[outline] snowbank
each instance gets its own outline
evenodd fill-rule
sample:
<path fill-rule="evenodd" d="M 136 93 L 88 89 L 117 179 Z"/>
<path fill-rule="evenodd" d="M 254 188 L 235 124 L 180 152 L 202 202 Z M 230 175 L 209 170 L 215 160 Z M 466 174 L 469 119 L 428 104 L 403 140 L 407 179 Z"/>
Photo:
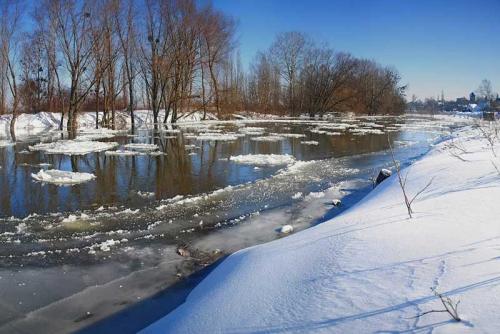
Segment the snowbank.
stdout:
<path fill-rule="evenodd" d="M 368 333 L 378 332 L 495 333 L 500 331 L 498 312 L 500 305 L 500 276 L 498 269 L 500 238 L 499 216 L 500 178 L 492 163 L 500 164 L 482 139 L 462 133 L 461 145 L 468 153 L 460 153 L 466 162 L 456 158 L 445 142 L 440 144 L 430 153 L 412 166 L 407 183 L 408 194 L 415 194 L 435 176 L 432 185 L 414 203 L 414 218 L 409 220 L 396 176 L 392 176 L 381 184 L 356 206 L 330 221 L 282 239 L 240 251 L 230 256 L 193 290 L 183 305 L 143 331 L 147 333 L 279 333 L 283 332 Z M 431 291 L 432 287 L 456 301 L 460 300 L 459 314 L 464 321 L 455 323 L 446 313 L 431 313 L 418 317 L 422 312 L 444 309 L 440 301 Z"/>
<path fill-rule="evenodd" d="M 269 154 L 249 154 L 247 155 L 230 156 L 230 160 L 236 163 L 242 164 L 257 165 L 281 165 L 290 164 L 296 161 L 293 156 L 287 154 L 283 155 Z"/>
<path fill-rule="evenodd" d="M 35 174 L 31 174 L 32 178 L 37 181 L 59 185 L 73 185 L 87 182 L 92 180 L 96 178 L 95 174 L 87 173 L 71 172 L 67 171 L 55 170 L 42 170 Z"/>

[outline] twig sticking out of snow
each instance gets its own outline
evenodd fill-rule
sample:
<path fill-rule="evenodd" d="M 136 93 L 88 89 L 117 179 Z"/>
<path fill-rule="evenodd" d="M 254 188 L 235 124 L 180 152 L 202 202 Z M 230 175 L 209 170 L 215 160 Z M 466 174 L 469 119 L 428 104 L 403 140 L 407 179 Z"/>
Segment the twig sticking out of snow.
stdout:
<path fill-rule="evenodd" d="M 391 154 L 392 161 L 396 170 L 399 184 L 403 194 L 405 205 L 406 205 L 409 217 L 412 218 L 413 210 L 412 205 L 416 198 L 419 196 L 430 187 L 434 179 L 434 177 L 419 191 L 410 199 L 407 194 L 406 187 L 407 180 L 409 172 L 408 171 L 404 177 L 402 175 L 400 163 L 396 161 L 393 149 L 390 141 L 390 137 L 388 135 L 388 141 Z"/>
<path fill-rule="evenodd" d="M 424 312 L 414 317 L 412 317 L 412 319 L 424 316 L 424 315 L 432 313 L 438 313 L 445 312 L 449 314 L 453 319 L 454 320 L 458 322 L 462 321 L 458 314 L 458 305 L 460 304 L 460 300 L 456 302 L 456 303 L 451 300 L 451 298 L 441 295 L 443 294 L 438 293 L 436 289 L 435 288 L 431 288 L 431 289 L 435 295 L 435 296 L 440 297 L 439 298 L 445 308 L 442 310 L 432 310 Z"/>

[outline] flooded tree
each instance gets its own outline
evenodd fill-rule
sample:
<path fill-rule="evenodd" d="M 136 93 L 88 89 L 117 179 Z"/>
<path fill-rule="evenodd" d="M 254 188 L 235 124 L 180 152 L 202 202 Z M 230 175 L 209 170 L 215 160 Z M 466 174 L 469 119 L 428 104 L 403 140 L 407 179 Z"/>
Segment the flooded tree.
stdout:
<path fill-rule="evenodd" d="M 0 1 L 0 55 L 2 66 L 2 80 L 2 84 L 6 83 L 10 92 L 12 100 L 11 107 L 12 118 L 10 124 L 10 133 L 12 138 L 15 139 L 15 123 L 18 115 L 20 103 L 20 95 L 17 77 L 18 73 L 16 67 L 19 55 L 18 44 L 18 39 L 20 31 L 21 9 L 20 1 L 14 0 Z M 2 88 L 2 104 L 5 104 L 6 96 L 4 88 Z"/>

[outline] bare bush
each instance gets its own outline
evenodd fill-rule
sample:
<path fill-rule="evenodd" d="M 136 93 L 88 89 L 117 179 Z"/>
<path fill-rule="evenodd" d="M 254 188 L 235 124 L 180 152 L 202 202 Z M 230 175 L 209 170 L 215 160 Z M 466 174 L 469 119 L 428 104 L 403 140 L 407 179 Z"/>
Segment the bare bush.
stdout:
<path fill-rule="evenodd" d="M 497 157 L 495 149 L 495 145 L 497 140 L 498 140 L 499 131 L 497 122 L 490 122 L 486 125 L 483 123 L 478 122 L 477 121 L 476 126 L 479 130 L 482 136 L 486 141 L 492 153 L 495 158 Z"/>
<path fill-rule="evenodd" d="M 404 198 L 404 202 L 408 212 L 409 218 L 413 218 L 413 210 L 412 205 L 415 200 L 424 192 L 431 186 L 434 179 L 434 176 L 426 185 L 426 186 L 419 190 L 411 199 L 408 195 L 406 187 L 409 171 L 403 176 L 400 163 L 396 160 L 392 146 L 390 141 L 390 137 L 388 135 L 388 141 L 390 149 L 391 154 L 392 162 L 397 173 L 398 178 L 398 182 L 400 186 Z"/>

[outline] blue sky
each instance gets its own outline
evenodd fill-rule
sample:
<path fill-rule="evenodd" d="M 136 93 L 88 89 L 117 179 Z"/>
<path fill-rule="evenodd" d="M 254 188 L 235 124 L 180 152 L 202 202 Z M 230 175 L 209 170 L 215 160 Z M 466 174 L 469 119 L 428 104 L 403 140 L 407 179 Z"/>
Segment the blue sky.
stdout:
<path fill-rule="evenodd" d="M 442 89 L 448 99 L 467 95 L 477 88 L 483 78 L 491 79 L 495 91 L 500 91 L 500 0 L 319 0 L 214 0 L 214 5 L 237 20 L 237 34 L 242 61 L 246 65 L 252 60 L 257 50 L 265 50 L 278 32 L 297 30 L 303 32 L 339 51 L 348 51 L 357 56 L 375 60 L 383 64 L 396 66 L 405 82 L 410 85 L 408 97 L 414 94 L 421 98 L 439 95 Z"/>

